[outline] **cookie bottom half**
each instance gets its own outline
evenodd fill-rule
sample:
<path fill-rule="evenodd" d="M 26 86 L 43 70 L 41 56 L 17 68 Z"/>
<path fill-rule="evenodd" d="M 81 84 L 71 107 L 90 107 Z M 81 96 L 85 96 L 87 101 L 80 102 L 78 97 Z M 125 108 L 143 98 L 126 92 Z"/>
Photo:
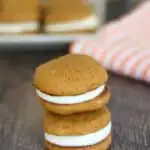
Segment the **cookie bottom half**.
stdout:
<path fill-rule="evenodd" d="M 48 31 L 44 31 L 48 34 L 52 34 L 59 35 L 65 35 L 72 34 L 70 35 L 75 34 L 75 35 L 78 34 L 95 34 L 97 29 L 95 28 L 91 29 L 87 29 L 79 30 L 65 31 L 60 32 Z"/>
<path fill-rule="evenodd" d="M 110 134 L 106 139 L 99 143 L 95 145 L 84 147 L 62 147 L 52 144 L 47 141 L 45 141 L 45 144 L 46 150 L 109 150 L 111 144 L 112 138 L 112 137 Z"/>
<path fill-rule="evenodd" d="M 69 105 L 61 105 L 48 102 L 42 99 L 40 99 L 40 102 L 43 107 L 47 109 L 46 110 L 59 114 L 63 115 L 67 115 L 75 113 L 79 113 L 84 112 L 96 110 L 101 108 L 109 102 L 110 98 L 110 93 L 108 89 L 109 88 L 105 88 L 105 91 L 103 93 L 92 100 L 82 103 Z"/>

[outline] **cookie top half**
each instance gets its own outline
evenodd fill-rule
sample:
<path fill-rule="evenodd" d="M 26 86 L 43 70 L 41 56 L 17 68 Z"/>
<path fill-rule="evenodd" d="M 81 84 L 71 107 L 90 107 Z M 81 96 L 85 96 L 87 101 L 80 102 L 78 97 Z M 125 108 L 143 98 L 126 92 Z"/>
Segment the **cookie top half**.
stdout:
<path fill-rule="evenodd" d="M 76 95 L 80 94 L 85 93 L 94 89 L 101 85 L 103 85 L 107 82 L 108 78 L 107 72 L 105 70 L 102 65 L 101 65 L 95 60 L 91 57 L 86 55 L 74 54 L 70 54 L 63 56 L 48 62 L 37 67 L 35 72 L 34 79 L 34 86 L 39 90 L 47 94 L 54 95 L 62 96 L 69 95 Z"/>

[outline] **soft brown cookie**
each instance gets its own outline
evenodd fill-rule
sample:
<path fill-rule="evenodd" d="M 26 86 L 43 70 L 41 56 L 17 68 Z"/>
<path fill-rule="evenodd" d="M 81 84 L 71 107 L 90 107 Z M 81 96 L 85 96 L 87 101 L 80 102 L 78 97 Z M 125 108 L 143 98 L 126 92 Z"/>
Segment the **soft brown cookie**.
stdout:
<path fill-rule="evenodd" d="M 0 7 L 1 5 L 0 20 L 1 22 L 6 24 L 17 23 L 17 22 L 20 23 L 27 23 L 31 21 L 37 21 L 38 17 L 38 13 L 39 9 L 38 11 L 40 5 L 40 1 L 36 0 L 31 0 L 33 1 L 27 0 L 23 1 L 17 0 L 7 0 L 7 4 L 5 0 L 1 0 Z"/>
<path fill-rule="evenodd" d="M 38 22 L 39 16 L 39 9 L 40 1 L 38 0 L 27 0 L 23 1 L 19 0 L 7 0 L 7 3 L 6 0 L 1 0 L 0 3 L 0 34 L 5 34 L 3 35 L 11 34 L 9 35 L 20 34 L 29 34 L 33 32 L 37 32 L 38 30 L 39 20 Z"/>
<path fill-rule="evenodd" d="M 62 147 L 55 145 L 52 144 L 46 141 L 45 140 L 45 145 L 47 149 L 48 150 L 107 150 L 110 146 L 111 142 L 112 138 L 111 140 L 111 135 L 109 135 L 105 140 L 95 145 L 86 147 Z"/>
<path fill-rule="evenodd" d="M 105 84 L 107 82 L 108 78 L 107 72 L 105 70 L 98 62 L 91 57 L 86 55 L 73 54 L 69 54 L 61 57 L 46 63 L 36 68 L 36 70 L 34 78 L 34 84 L 36 88 L 45 93 L 51 95 L 56 95 L 60 96 L 64 95 L 64 96 L 81 94 L 92 90 L 96 88 L 101 85 Z"/>
<path fill-rule="evenodd" d="M 77 104 L 67 105 L 62 105 L 58 104 L 50 103 L 42 99 L 40 99 L 40 102 L 47 110 L 58 114 L 65 115 L 76 113 L 83 112 L 91 111 L 102 108 L 103 106 L 107 104 L 110 98 L 110 93 L 108 89 L 109 88 L 105 88 L 104 92 L 92 100 L 85 102 Z"/>
<path fill-rule="evenodd" d="M 71 1 L 69 0 L 62 0 L 64 1 L 56 0 L 50 0 L 52 1 L 47 1 L 46 6 L 46 12 L 47 12 L 45 16 L 45 32 L 50 33 L 68 34 L 68 32 L 73 33 L 71 32 L 75 33 L 79 31 L 82 33 L 84 33 L 81 31 L 85 31 L 85 30 L 90 33 L 92 29 L 93 30 L 96 30 L 99 26 L 99 20 L 95 12 L 94 6 L 90 3 L 80 0 Z"/>
<path fill-rule="evenodd" d="M 111 119 L 110 113 L 108 109 L 105 107 L 98 110 L 90 112 L 75 114 L 64 116 L 59 115 L 48 112 L 46 112 L 44 125 L 44 129 L 46 133 L 55 135 L 59 136 L 78 135 L 83 135 L 95 132 L 99 130 L 105 128 L 103 127 L 107 126 Z"/>
<path fill-rule="evenodd" d="M 51 23 L 55 24 L 64 23 L 66 22 L 67 23 L 70 21 L 74 21 L 79 20 L 83 18 L 85 18 L 89 16 L 94 13 L 92 9 L 92 5 L 88 5 L 83 2 L 84 1 L 78 0 L 74 1 L 66 0 L 61 1 L 59 0 L 50 0 L 52 1 L 47 1 L 47 8 L 46 6 L 47 12 L 46 19 L 46 23 Z"/>

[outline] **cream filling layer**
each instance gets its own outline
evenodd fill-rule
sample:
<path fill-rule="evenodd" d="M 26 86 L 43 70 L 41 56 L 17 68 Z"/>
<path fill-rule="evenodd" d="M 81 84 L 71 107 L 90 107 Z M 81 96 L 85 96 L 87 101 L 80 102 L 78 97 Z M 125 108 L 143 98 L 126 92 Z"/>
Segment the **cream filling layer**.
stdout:
<path fill-rule="evenodd" d="M 97 27 L 99 23 L 98 18 L 96 15 L 92 15 L 82 20 L 70 21 L 64 23 L 52 24 L 48 24 L 45 26 L 45 30 L 48 32 L 52 32 L 50 31 L 57 32 L 65 32 L 75 30 L 81 30 L 88 29 L 92 29 Z"/>
<path fill-rule="evenodd" d="M 45 139 L 49 142 L 53 144 L 58 145 L 64 147 L 77 147 L 88 146 L 96 144 L 102 142 L 104 140 L 110 135 L 112 126 L 111 122 L 110 121 L 109 124 L 104 128 L 96 132 L 85 135 L 69 136 L 58 136 L 46 133 L 45 134 Z"/>
<path fill-rule="evenodd" d="M 17 33 L 27 31 L 33 31 L 38 29 L 38 23 L 35 21 L 29 21 L 31 22 L 26 22 L 16 23 L 18 22 L 14 23 L 11 23 L 11 22 L 8 24 L 4 23 L 0 23 L 0 32 L 9 33 L 14 33 L 19 32 Z"/>
<path fill-rule="evenodd" d="M 74 104 L 81 103 L 92 100 L 93 99 L 99 95 L 104 91 L 105 87 L 105 85 L 102 85 L 98 87 L 98 88 L 88 92 L 80 95 L 70 96 L 52 96 L 44 93 L 37 89 L 36 90 L 37 95 L 46 101 L 49 102 L 57 104 Z"/>

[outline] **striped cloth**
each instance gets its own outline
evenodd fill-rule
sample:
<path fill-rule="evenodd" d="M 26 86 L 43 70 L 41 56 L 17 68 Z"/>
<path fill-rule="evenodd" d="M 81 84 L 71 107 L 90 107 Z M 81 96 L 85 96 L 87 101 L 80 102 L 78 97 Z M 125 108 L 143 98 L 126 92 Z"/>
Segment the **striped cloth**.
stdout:
<path fill-rule="evenodd" d="M 131 77 L 137 79 L 146 81 L 150 83 L 150 1 L 148 1 L 143 4 L 142 4 L 133 11 L 121 18 L 104 26 L 98 33 L 96 37 L 93 39 L 87 40 L 83 40 L 75 41 L 72 45 L 70 49 L 71 53 L 80 53 L 90 55 L 101 63 L 108 69 L 117 73 Z"/>

